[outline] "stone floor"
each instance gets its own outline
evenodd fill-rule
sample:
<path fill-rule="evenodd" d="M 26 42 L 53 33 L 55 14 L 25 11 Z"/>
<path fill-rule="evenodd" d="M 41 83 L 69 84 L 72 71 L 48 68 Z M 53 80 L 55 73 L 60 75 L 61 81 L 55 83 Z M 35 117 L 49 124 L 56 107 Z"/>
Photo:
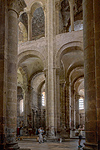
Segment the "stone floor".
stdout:
<path fill-rule="evenodd" d="M 18 140 L 19 147 L 20 145 L 21 150 L 30 150 L 28 149 L 33 150 L 65 150 L 63 149 L 68 150 L 82 150 L 82 148 L 78 148 L 78 139 L 69 139 L 64 142 L 61 143 L 57 142 L 45 142 L 40 144 L 33 139 L 34 140 L 30 139 L 25 140 L 19 141 Z M 83 145 L 83 144 L 85 141 L 86 140 L 82 140 L 81 143 L 82 147 Z"/>

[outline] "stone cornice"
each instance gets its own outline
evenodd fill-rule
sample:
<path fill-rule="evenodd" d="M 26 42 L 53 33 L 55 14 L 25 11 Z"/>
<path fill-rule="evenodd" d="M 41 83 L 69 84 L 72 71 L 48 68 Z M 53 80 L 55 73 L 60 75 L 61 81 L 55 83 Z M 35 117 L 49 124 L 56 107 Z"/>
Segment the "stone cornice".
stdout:
<path fill-rule="evenodd" d="M 25 2 L 23 1 L 25 0 L 7 0 L 8 10 L 13 10 L 19 15 L 22 10 L 23 12 L 23 10 L 26 6 Z"/>

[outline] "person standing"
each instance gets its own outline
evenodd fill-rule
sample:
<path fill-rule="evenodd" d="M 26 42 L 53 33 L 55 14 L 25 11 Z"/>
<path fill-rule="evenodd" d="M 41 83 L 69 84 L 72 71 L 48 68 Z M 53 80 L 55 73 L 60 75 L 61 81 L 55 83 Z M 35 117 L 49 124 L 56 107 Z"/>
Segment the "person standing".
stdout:
<path fill-rule="evenodd" d="M 43 136 L 43 131 L 41 126 L 38 130 L 39 135 L 38 133 L 39 139 L 39 143 L 41 143 L 42 142 L 43 144 L 43 138 L 42 134 Z"/>
<path fill-rule="evenodd" d="M 79 135 L 78 147 L 81 148 L 82 147 L 81 144 L 82 134 L 82 130 L 84 130 L 84 126 L 82 129 L 81 124 L 78 129 Z"/>

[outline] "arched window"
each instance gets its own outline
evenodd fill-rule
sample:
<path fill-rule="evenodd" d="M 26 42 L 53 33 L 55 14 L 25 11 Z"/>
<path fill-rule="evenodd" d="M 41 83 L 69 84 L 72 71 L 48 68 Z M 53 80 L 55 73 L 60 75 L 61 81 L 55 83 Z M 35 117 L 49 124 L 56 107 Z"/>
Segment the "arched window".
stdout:
<path fill-rule="evenodd" d="M 46 104 L 45 96 L 45 92 L 42 92 L 42 106 L 45 106 Z"/>
<path fill-rule="evenodd" d="M 84 100 L 81 96 L 79 100 L 79 110 L 85 109 L 84 108 Z"/>
<path fill-rule="evenodd" d="M 23 100 L 24 99 L 20 100 L 20 115 L 22 115 L 24 109 L 23 108 Z"/>

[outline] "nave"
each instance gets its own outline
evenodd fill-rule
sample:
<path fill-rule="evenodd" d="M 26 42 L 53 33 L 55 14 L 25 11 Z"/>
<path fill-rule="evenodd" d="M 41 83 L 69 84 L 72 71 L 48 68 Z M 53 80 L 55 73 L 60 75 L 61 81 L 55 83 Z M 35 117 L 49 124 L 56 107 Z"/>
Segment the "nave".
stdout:
<path fill-rule="evenodd" d="M 68 139 L 64 142 L 61 143 L 57 142 L 47 142 L 40 144 L 34 140 L 30 139 L 32 140 L 28 140 L 18 141 L 19 147 L 20 145 L 21 150 L 82 150 L 78 148 L 78 139 Z M 85 141 L 86 140 L 82 140 L 82 146 L 83 144 Z"/>

